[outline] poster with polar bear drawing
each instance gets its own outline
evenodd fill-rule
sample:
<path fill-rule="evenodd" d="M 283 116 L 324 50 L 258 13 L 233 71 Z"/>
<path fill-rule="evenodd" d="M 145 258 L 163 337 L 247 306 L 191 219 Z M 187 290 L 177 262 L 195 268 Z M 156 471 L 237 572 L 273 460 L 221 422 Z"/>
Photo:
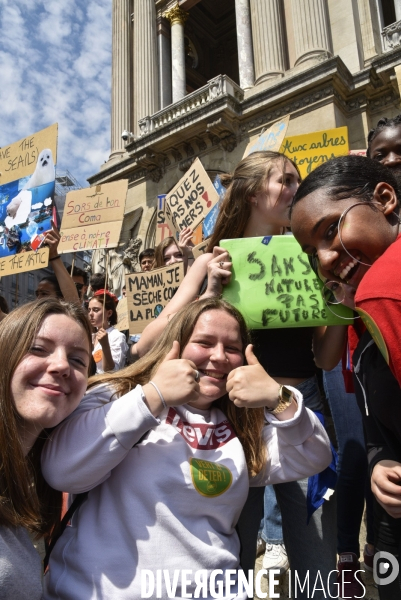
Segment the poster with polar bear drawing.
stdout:
<path fill-rule="evenodd" d="M 55 124 L 47 128 L 0 149 L 0 276 L 45 267 L 48 263 L 48 248 L 41 246 L 46 232 L 50 229 L 54 206 L 55 176 L 55 167 L 57 159 L 57 142 L 58 126 Z"/>

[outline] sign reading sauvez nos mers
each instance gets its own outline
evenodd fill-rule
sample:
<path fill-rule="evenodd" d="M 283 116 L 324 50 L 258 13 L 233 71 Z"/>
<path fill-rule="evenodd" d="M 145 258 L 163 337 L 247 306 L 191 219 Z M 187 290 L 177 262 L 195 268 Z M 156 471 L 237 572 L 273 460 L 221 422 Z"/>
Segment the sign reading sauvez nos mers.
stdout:
<path fill-rule="evenodd" d="M 178 231 L 188 227 L 194 230 L 203 220 L 208 213 L 219 200 L 219 196 L 215 189 L 200 160 L 196 159 L 189 170 L 173 189 L 166 197 L 165 202 L 166 219 L 170 224 L 170 229 Z"/>

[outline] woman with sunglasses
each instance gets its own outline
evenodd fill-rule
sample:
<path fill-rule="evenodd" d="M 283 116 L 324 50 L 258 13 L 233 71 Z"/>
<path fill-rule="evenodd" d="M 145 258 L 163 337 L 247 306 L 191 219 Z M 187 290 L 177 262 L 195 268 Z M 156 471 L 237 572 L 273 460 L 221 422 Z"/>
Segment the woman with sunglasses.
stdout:
<path fill-rule="evenodd" d="M 355 289 L 355 307 L 366 327 L 353 356 L 356 379 L 355 389 L 364 413 L 372 488 L 377 501 L 375 509 L 376 549 L 400 556 L 401 546 L 401 404 L 401 352 L 400 348 L 401 322 L 400 252 L 401 246 L 398 185 L 392 172 L 378 162 L 358 156 L 335 158 L 316 169 L 300 186 L 294 199 L 291 211 L 291 224 L 293 232 L 305 252 L 317 258 L 320 271 L 325 280 L 348 285 Z M 385 600 L 399 598 L 401 581 L 398 576 L 393 582 L 379 586 L 380 597 Z"/>

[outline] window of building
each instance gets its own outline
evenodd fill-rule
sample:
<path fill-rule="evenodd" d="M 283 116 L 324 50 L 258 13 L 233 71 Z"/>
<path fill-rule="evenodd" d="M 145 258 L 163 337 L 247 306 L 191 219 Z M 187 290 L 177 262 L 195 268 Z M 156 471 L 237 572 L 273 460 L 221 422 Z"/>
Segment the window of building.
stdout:
<path fill-rule="evenodd" d="M 238 56 L 235 13 L 235 3 L 231 0 L 202 0 L 189 11 L 190 16 L 185 26 L 186 84 L 188 93 L 206 85 L 207 81 L 220 74 L 226 75 L 239 84 Z"/>
<path fill-rule="evenodd" d="M 397 21 L 396 16 L 394 0 L 381 0 L 382 23 L 383 28 Z"/>
<path fill-rule="evenodd" d="M 401 45 L 401 0 L 377 0 L 377 4 L 382 35 L 383 51 L 389 51 Z"/>

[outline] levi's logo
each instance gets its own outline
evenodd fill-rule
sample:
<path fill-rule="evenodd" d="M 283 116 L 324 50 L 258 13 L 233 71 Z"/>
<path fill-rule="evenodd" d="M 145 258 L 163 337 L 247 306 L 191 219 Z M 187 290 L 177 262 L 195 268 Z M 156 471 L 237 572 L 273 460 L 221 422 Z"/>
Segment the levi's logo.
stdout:
<path fill-rule="evenodd" d="M 201 423 L 198 424 L 182 421 L 176 410 L 171 406 L 166 419 L 166 423 L 175 427 L 187 443 L 193 448 L 203 450 L 215 449 L 226 444 L 226 443 L 237 436 L 228 420 L 226 420 L 217 425 Z"/>

